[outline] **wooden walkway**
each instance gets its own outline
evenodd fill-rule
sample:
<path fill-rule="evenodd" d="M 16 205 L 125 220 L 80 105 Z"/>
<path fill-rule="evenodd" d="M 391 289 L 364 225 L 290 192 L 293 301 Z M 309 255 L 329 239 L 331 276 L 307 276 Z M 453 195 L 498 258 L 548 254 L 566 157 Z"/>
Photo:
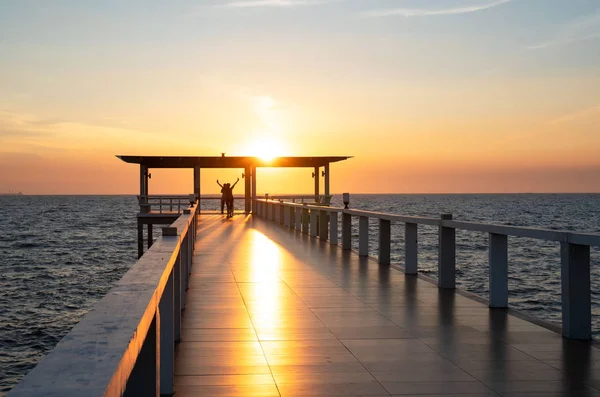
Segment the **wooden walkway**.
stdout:
<path fill-rule="evenodd" d="M 485 305 L 451 291 L 440 290 L 433 284 L 391 268 L 378 266 L 375 262 L 257 218 L 238 216 L 227 222 L 221 215 L 201 216 L 193 269 L 176 360 L 176 397 L 205 396 L 374 396 L 406 395 L 529 396 L 600 396 L 600 351 L 587 343 L 564 340 L 560 335 L 499 310 L 490 311 Z"/>

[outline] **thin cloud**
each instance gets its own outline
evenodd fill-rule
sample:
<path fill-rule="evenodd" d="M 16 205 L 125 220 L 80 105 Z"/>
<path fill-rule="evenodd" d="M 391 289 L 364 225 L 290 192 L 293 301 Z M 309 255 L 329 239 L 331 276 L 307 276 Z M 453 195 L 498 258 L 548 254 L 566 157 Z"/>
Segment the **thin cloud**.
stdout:
<path fill-rule="evenodd" d="M 600 34 L 595 34 L 581 37 L 575 37 L 571 38 L 552 41 L 542 43 L 527 47 L 527 49 L 534 50 L 538 49 L 542 49 L 559 46 L 562 46 L 584 41 L 592 40 L 596 39 L 600 39 Z"/>
<path fill-rule="evenodd" d="M 340 0 L 242 0 L 240 1 L 234 1 L 219 5 L 217 7 L 238 8 L 265 7 L 292 7 L 305 6 L 316 5 L 334 2 Z"/>
<path fill-rule="evenodd" d="M 514 0 L 496 0 L 496 1 L 460 7 L 437 9 L 413 8 L 404 8 L 382 9 L 367 11 L 362 13 L 363 16 L 368 17 L 385 17 L 392 16 L 417 17 L 447 15 L 453 15 L 477 12 L 495 7 L 510 2 Z"/>
<path fill-rule="evenodd" d="M 578 18 L 561 25 L 555 34 L 554 37 L 544 42 L 525 47 L 530 50 L 537 50 L 568 45 L 591 40 L 600 39 L 600 11 L 595 12 L 595 13 Z"/>

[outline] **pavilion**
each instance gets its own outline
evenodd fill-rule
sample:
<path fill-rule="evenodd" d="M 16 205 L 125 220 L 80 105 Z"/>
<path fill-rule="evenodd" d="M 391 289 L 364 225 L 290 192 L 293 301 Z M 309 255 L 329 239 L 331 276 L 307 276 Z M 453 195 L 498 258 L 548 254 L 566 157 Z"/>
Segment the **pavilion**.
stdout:
<path fill-rule="evenodd" d="M 116 157 L 127 163 L 140 165 L 140 198 L 148 196 L 150 175 L 149 170 L 153 168 L 172 169 L 193 169 L 194 196 L 198 201 L 198 207 L 200 207 L 201 190 L 200 177 L 202 169 L 243 169 L 245 208 L 245 213 L 253 212 L 252 203 L 257 194 L 256 186 L 257 182 L 256 173 L 256 168 L 313 168 L 315 202 L 319 200 L 320 177 L 324 177 L 324 196 L 330 196 L 330 164 L 352 158 L 348 156 L 311 156 L 279 157 L 269 160 L 248 156 L 222 156 L 147 156 L 117 155 Z M 141 208 L 138 218 L 138 253 L 140 257 L 143 251 L 143 224 L 148 225 L 148 247 L 152 245 L 152 224 L 170 224 L 180 215 L 165 213 L 158 214 L 147 211 L 148 206 L 144 207 L 140 201 Z"/>

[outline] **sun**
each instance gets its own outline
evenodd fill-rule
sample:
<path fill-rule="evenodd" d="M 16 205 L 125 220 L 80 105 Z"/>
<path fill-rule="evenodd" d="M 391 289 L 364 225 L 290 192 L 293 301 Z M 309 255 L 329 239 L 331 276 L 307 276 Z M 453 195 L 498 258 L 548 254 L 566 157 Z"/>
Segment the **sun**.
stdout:
<path fill-rule="evenodd" d="M 280 143 L 273 139 L 262 139 L 254 142 L 250 145 L 248 151 L 250 155 L 257 157 L 263 161 L 270 162 L 281 155 L 283 151 L 283 147 Z"/>

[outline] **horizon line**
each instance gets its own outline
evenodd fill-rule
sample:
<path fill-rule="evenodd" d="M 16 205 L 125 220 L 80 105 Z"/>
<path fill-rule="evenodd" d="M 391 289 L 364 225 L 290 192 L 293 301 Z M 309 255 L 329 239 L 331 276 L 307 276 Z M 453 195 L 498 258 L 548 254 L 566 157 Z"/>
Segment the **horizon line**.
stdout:
<path fill-rule="evenodd" d="M 600 194 L 600 191 L 572 192 L 531 192 L 515 191 L 513 192 L 425 192 L 390 192 L 378 193 L 350 192 L 332 193 L 331 196 L 340 195 L 344 193 L 350 193 L 351 197 L 354 195 L 516 195 L 533 195 L 537 194 L 544 195 L 575 195 L 579 194 L 583 195 Z M 46 196 L 139 196 L 139 194 L 133 193 L 33 193 L 31 194 L 25 193 L 18 195 L 7 194 L 3 197 Z M 314 193 L 269 193 L 269 196 L 314 196 Z M 193 193 L 156 193 L 149 196 L 174 195 L 186 196 Z M 219 193 L 209 194 L 205 196 L 218 196 Z M 242 195 L 234 195 L 234 197 L 243 198 L 246 196 Z M 256 196 L 263 199 L 264 194 Z M 320 193 L 319 196 L 325 195 Z"/>

